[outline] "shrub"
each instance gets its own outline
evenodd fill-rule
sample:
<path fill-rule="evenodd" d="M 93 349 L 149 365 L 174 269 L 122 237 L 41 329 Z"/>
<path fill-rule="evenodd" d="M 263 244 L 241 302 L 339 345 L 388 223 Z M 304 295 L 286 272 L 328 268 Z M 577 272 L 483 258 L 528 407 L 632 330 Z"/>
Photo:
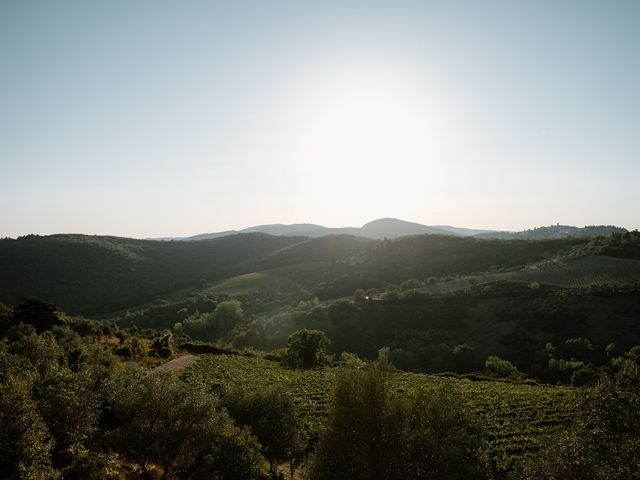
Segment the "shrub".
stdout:
<path fill-rule="evenodd" d="M 343 369 L 337 375 L 328 418 L 314 457 L 309 466 L 309 478 L 316 480 L 333 479 L 339 471 L 341 479 L 365 480 L 374 479 L 482 479 L 487 477 L 483 438 L 477 426 L 465 411 L 461 400 L 451 388 L 444 387 L 434 392 L 420 388 L 413 397 L 403 398 L 392 395 L 387 382 L 388 368 L 379 365 L 362 369 Z"/>
<path fill-rule="evenodd" d="M 240 425 L 249 427 L 262 446 L 262 452 L 269 462 L 271 471 L 274 476 L 277 463 L 291 460 L 298 445 L 300 426 L 297 409 L 291 396 L 278 387 L 257 387 L 238 384 L 226 390 L 222 398 L 222 403 L 227 409 L 235 421 Z"/>
<path fill-rule="evenodd" d="M 320 330 L 302 329 L 294 333 L 289 337 L 288 344 L 288 351 L 290 359 L 294 364 L 305 367 L 309 367 L 324 363 L 326 356 L 326 348 L 330 342 L 324 333 Z"/>
<path fill-rule="evenodd" d="M 512 363 L 507 360 L 500 359 L 499 357 L 493 356 L 489 356 L 485 363 L 485 367 L 488 372 L 498 377 L 503 378 L 516 377 L 521 375 L 517 369 Z"/>

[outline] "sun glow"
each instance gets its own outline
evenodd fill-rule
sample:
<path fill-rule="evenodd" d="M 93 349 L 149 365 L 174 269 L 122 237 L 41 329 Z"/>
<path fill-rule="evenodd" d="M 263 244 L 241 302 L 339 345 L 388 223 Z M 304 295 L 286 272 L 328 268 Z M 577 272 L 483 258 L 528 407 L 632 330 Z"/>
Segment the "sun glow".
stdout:
<path fill-rule="evenodd" d="M 322 184 L 330 183 L 335 189 L 346 189 L 356 194 L 365 190 L 381 192 L 393 180 L 407 181 L 408 177 L 414 181 L 437 168 L 438 157 L 442 152 L 445 119 L 428 97 L 428 92 L 422 92 L 408 82 L 384 75 L 359 72 L 346 72 L 315 83 L 298 106 L 300 123 L 296 127 L 295 161 L 298 171 Z M 360 187 L 354 187 L 356 178 Z"/>

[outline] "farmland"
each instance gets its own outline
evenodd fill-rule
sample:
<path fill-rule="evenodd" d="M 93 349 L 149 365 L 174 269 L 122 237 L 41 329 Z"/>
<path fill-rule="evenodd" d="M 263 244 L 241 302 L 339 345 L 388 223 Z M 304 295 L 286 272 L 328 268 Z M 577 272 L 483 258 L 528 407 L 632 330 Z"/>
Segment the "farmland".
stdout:
<path fill-rule="evenodd" d="M 489 438 L 491 462 L 498 471 L 505 471 L 512 467 L 517 459 L 527 453 L 536 451 L 545 436 L 570 423 L 576 411 L 577 390 L 573 388 L 510 383 L 494 381 L 472 381 L 467 379 L 403 372 L 395 372 L 391 377 L 393 390 L 399 394 L 410 395 L 418 385 L 433 389 L 444 383 L 452 383 L 467 404 L 469 410 L 479 419 Z M 184 378 L 205 383 L 211 390 L 218 391 L 228 385 L 239 383 L 255 385 L 278 385 L 291 393 L 299 409 L 307 438 L 312 441 L 317 436 L 327 410 L 328 399 L 335 368 L 300 370 L 286 368 L 275 362 L 255 357 L 219 355 L 205 355 L 185 370 Z"/>
<path fill-rule="evenodd" d="M 526 268 L 516 273 L 513 278 L 517 280 L 523 280 L 556 285 L 572 288 L 583 288 L 595 284 L 617 285 L 627 283 L 640 283 L 640 260 L 634 259 L 617 258 L 603 255 L 591 255 L 572 259 L 542 262 L 542 264 Z"/>
<path fill-rule="evenodd" d="M 503 281 L 532 283 L 536 282 L 540 284 L 564 288 L 586 288 L 592 285 L 616 285 L 640 283 L 640 259 L 619 258 L 603 255 L 585 255 L 576 257 L 556 257 L 521 267 L 512 271 L 497 273 L 482 273 L 471 276 L 462 276 L 419 289 L 424 293 L 437 294 L 458 291 L 477 285 L 488 284 Z"/>

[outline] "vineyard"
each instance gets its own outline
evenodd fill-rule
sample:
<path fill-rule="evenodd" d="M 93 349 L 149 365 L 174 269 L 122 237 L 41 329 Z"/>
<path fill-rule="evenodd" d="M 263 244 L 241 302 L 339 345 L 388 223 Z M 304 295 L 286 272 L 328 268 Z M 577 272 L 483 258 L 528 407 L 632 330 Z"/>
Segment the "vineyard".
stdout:
<path fill-rule="evenodd" d="M 640 283 L 640 259 L 619 258 L 601 255 L 585 255 L 577 257 L 559 257 L 529 265 L 520 269 L 507 272 L 495 273 L 482 273 L 471 276 L 463 276 L 425 287 L 420 289 L 423 293 L 438 294 L 462 290 L 476 285 L 480 285 L 503 281 L 531 283 L 532 282 L 566 288 L 585 288 L 590 286 L 607 284 L 611 286 L 625 284 L 635 284 Z"/>
<path fill-rule="evenodd" d="M 405 372 L 397 372 L 392 375 L 393 388 L 397 393 L 409 395 L 420 384 L 432 389 L 444 382 L 452 382 L 470 410 L 479 418 L 490 439 L 490 458 L 498 471 L 508 471 L 517 459 L 527 453 L 536 451 L 546 435 L 571 422 L 576 408 L 577 390 L 572 388 L 508 383 L 495 381 L 477 381 Z M 292 394 L 299 409 L 307 438 L 311 440 L 317 436 L 327 410 L 327 401 L 335 368 L 328 368 L 312 370 L 296 370 L 283 367 L 277 363 L 260 358 L 242 356 L 206 355 L 184 370 L 183 377 L 203 382 L 213 390 L 218 391 L 226 385 L 237 383 L 246 383 L 254 385 L 278 385 Z"/>
<path fill-rule="evenodd" d="M 618 258 L 600 255 L 591 255 L 572 259 L 567 259 L 563 261 L 550 261 L 518 271 L 512 278 L 516 280 L 524 280 L 576 288 L 587 287 L 593 284 L 600 284 L 617 285 L 625 283 L 640 283 L 640 260 L 634 259 Z"/>

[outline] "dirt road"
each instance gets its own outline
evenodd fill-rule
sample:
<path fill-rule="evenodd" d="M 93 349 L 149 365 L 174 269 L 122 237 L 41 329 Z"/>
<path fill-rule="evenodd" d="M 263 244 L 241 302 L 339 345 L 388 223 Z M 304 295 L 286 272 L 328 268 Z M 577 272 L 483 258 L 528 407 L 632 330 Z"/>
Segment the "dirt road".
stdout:
<path fill-rule="evenodd" d="M 197 360 L 198 356 L 191 353 L 187 353 L 166 363 L 160 366 L 155 369 L 157 371 L 167 371 L 173 373 L 178 373 L 185 368 Z"/>

